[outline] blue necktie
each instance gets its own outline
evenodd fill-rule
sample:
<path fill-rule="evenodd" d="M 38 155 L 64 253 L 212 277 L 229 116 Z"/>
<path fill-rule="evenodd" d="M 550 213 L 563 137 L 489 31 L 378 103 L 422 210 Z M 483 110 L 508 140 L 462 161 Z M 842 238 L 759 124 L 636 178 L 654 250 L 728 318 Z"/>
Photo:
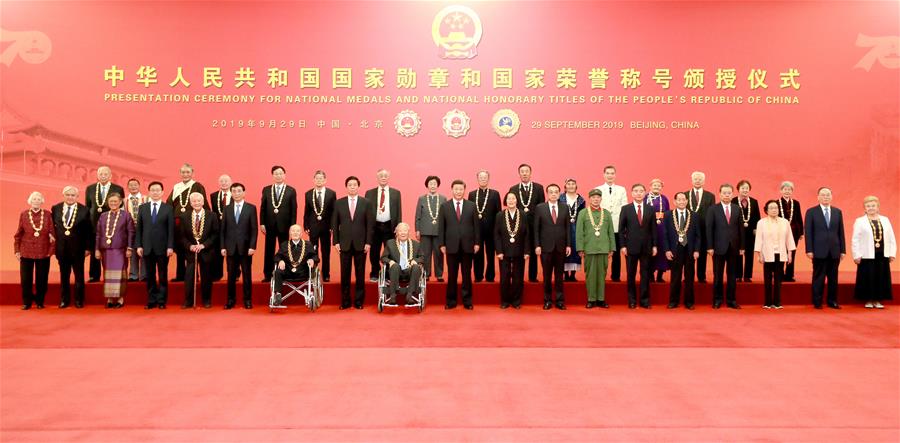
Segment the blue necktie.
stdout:
<path fill-rule="evenodd" d="M 409 264 L 408 261 L 407 243 L 405 242 L 404 242 L 401 247 L 400 266 L 402 270 L 406 270 Z"/>
<path fill-rule="evenodd" d="M 241 209 L 241 205 L 236 205 L 235 208 L 235 222 L 236 224 L 239 223 L 240 213 Z"/>
<path fill-rule="evenodd" d="M 826 228 L 830 228 L 830 208 L 825 206 L 824 211 L 826 226 Z"/>
<path fill-rule="evenodd" d="M 153 224 L 155 224 L 157 220 L 157 214 L 158 212 L 157 207 L 158 203 L 154 202 L 152 207 L 151 218 Z"/>

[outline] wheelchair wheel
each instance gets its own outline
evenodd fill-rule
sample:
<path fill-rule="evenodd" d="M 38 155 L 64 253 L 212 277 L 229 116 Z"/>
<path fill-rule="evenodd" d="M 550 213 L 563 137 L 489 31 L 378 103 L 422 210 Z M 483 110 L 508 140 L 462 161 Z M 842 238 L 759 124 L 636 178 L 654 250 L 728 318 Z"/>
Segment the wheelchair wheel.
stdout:
<path fill-rule="evenodd" d="M 426 290 L 425 292 L 424 288 L 420 294 L 420 297 L 418 309 L 418 312 L 421 313 L 425 310 L 426 302 Z"/>
<path fill-rule="evenodd" d="M 382 294 L 379 294 L 379 296 L 377 304 L 377 311 L 380 313 L 382 313 L 384 308 L 383 301 L 384 303 L 384 299 Z"/>

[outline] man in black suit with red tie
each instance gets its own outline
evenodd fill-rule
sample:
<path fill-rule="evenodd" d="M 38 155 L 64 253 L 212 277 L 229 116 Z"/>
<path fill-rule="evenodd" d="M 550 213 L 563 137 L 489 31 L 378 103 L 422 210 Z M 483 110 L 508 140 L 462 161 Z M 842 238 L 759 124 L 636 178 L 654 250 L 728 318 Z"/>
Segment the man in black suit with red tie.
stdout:
<path fill-rule="evenodd" d="M 457 292 L 458 286 L 457 279 L 462 266 L 462 299 L 465 309 L 473 310 L 472 297 L 472 267 L 473 257 L 480 249 L 481 234 L 474 203 L 464 199 L 466 184 L 461 180 L 457 179 L 451 185 L 452 197 L 440 207 L 438 245 L 447 258 L 448 272 L 448 279 L 445 309 L 454 309 L 457 305 Z"/>
<path fill-rule="evenodd" d="M 363 309 L 365 294 L 365 257 L 370 250 L 373 239 L 374 221 L 375 211 L 370 207 L 371 203 L 366 199 L 358 195 L 360 180 L 353 175 L 344 180 L 348 195 L 336 201 L 332 219 L 333 243 L 340 254 L 342 300 L 340 309 L 348 309 L 352 306 L 357 309 Z M 350 290 L 351 270 L 355 270 L 355 297 L 351 301 Z"/>
<path fill-rule="evenodd" d="M 692 184 L 692 188 L 685 192 L 688 197 L 688 209 L 695 213 L 699 216 L 701 241 L 701 251 L 708 249 L 707 231 L 705 227 L 706 219 L 706 214 L 709 207 L 715 204 L 715 198 L 714 194 L 704 189 L 705 179 L 705 173 L 698 171 L 691 173 Z M 701 253 L 696 262 L 696 273 L 697 281 L 701 283 L 707 283 L 707 259 L 706 254 Z"/>
<path fill-rule="evenodd" d="M 545 201 L 544 189 L 542 185 L 532 181 L 532 169 L 530 165 L 526 164 L 521 164 L 518 169 L 520 179 L 520 183 L 511 187 L 509 191 L 517 194 L 518 200 L 518 207 L 525 213 L 530 232 L 535 232 L 534 227 L 534 211 L 537 205 Z M 539 259 L 533 250 L 528 253 L 530 257 L 528 265 L 528 278 L 530 282 L 537 282 L 537 263 Z"/>
<path fill-rule="evenodd" d="M 218 218 L 220 227 L 223 219 L 225 209 L 231 202 L 231 194 L 230 189 L 232 182 L 231 176 L 224 174 L 218 178 L 219 189 L 209 195 L 209 203 L 214 214 Z M 224 257 L 216 253 L 212 259 L 210 270 L 212 281 L 218 281 L 222 279 L 224 275 Z"/>
<path fill-rule="evenodd" d="M 570 234 L 568 212 L 561 216 L 561 208 L 559 203 L 560 187 L 556 184 L 551 184 L 546 187 L 548 201 L 537 206 L 535 210 L 534 238 L 535 254 L 541 259 L 544 281 L 544 310 L 549 310 L 554 304 L 553 295 L 554 279 L 556 296 L 555 306 L 561 310 L 565 310 L 563 283 L 563 271 L 565 259 L 571 252 L 569 245 L 569 238 Z M 564 211 L 568 211 L 568 207 L 565 207 Z"/>
<path fill-rule="evenodd" d="M 654 208 L 643 201 L 647 188 L 642 184 L 633 184 L 631 191 L 633 203 L 623 206 L 621 211 L 618 230 L 623 242 L 622 252 L 626 258 L 627 285 L 629 308 L 634 310 L 637 305 L 637 290 L 635 280 L 639 264 L 640 266 L 640 307 L 650 310 L 650 287 L 651 275 L 649 265 L 650 258 L 657 254 L 657 235 Z"/>
<path fill-rule="evenodd" d="M 736 300 L 736 270 L 740 263 L 739 258 L 744 252 L 743 244 L 744 238 L 738 205 L 732 201 L 734 191 L 732 185 L 724 184 L 719 187 L 720 203 L 709 208 L 706 215 L 706 228 L 708 243 L 708 253 L 713 254 L 714 273 L 713 296 L 713 309 L 719 309 L 723 299 L 723 272 L 727 277 L 727 287 L 724 291 L 726 305 L 733 309 L 741 309 Z"/>
<path fill-rule="evenodd" d="M 226 208 L 220 229 L 220 240 L 221 254 L 227 258 L 227 280 L 228 296 L 225 309 L 232 309 L 236 301 L 236 284 L 239 269 L 242 280 L 244 309 L 252 309 L 252 258 L 257 247 L 258 223 L 256 207 L 245 201 L 245 186 L 240 183 L 234 183 L 231 187 L 232 203 Z"/>
<path fill-rule="evenodd" d="M 285 183 L 285 167 L 276 164 L 271 169 L 274 184 L 263 187 L 260 206 L 260 229 L 265 237 L 264 262 L 264 277 L 263 282 L 269 282 L 274 271 L 276 247 L 288 240 L 290 227 L 296 223 L 297 213 L 297 194 L 295 189 Z"/>
<path fill-rule="evenodd" d="M 308 235 L 311 245 L 321 254 L 322 266 L 322 279 L 325 283 L 330 281 L 330 255 L 332 244 L 331 220 L 336 200 L 336 192 L 326 187 L 326 175 L 324 171 L 318 169 L 314 175 L 314 187 L 305 193 L 305 202 L 303 220 L 304 229 Z"/>
<path fill-rule="evenodd" d="M 501 211 L 501 199 L 499 191 L 489 188 L 490 173 L 486 170 L 482 170 L 477 173 L 478 188 L 469 192 L 468 199 L 474 203 L 480 228 L 481 243 L 479 252 L 475 254 L 473 265 L 475 282 L 487 281 L 494 282 L 496 274 L 495 265 L 495 252 L 496 248 L 494 234 L 497 213 Z"/>
<path fill-rule="evenodd" d="M 400 191 L 394 188 L 389 187 L 388 183 L 390 176 L 390 171 L 382 169 L 377 172 L 378 186 L 365 192 L 365 198 L 372 204 L 371 208 L 374 216 L 373 236 L 370 253 L 370 281 L 377 282 L 381 261 L 381 249 L 385 241 L 394 239 L 396 226 L 402 221 L 402 204 Z"/>
<path fill-rule="evenodd" d="M 665 234 L 661 241 L 666 256 L 672 263 L 671 270 L 670 293 L 668 309 L 677 308 L 680 302 L 683 276 L 684 294 L 684 305 L 686 309 L 694 310 L 694 271 L 695 261 L 703 251 L 701 249 L 699 215 L 687 209 L 687 197 L 685 192 L 679 192 L 674 195 L 675 208 L 665 214 L 664 221 Z"/>
<path fill-rule="evenodd" d="M 818 190 L 818 197 L 819 205 L 811 207 L 806 211 L 805 240 L 805 246 L 808 256 L 813 262 L 812 301 L 815 309 L 821 309 L 827 277 L 827 305 L 833 309 L 841 309 L 837 299 L 838 277 L 838 268 L 846 253 L 844 226 L 841 210 L 831 205 L 832 199 L 832 190 L 827 187 L 823 187 Z"/>

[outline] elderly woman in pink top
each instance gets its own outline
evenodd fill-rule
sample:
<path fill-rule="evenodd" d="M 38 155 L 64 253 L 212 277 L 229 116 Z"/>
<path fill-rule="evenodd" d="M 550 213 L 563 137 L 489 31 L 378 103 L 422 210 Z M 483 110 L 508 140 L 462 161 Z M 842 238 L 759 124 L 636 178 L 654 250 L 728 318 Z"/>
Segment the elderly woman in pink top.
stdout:
<path fill-rule="evenodd" d="M 778 201 L 770 199 L 764 206 L 766 216 L 761 218 L 756 226 L 756 234 L 754 250 L 757 256 L 758 261 L 763 264 L 765 299 L 763 309 L 781 309 L 780 292 L 785 265 L 791 263 L 792 257 L 791 252 L 796 250 L 795 241 L 792 234 L 790 222 L 780 216 Z"/>

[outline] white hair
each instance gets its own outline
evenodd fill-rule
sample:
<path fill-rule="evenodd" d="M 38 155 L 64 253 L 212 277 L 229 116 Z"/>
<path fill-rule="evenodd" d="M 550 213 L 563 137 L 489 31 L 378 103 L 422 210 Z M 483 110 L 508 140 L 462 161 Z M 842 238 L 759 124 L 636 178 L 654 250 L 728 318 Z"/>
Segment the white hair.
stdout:
<path fill-rule="evenodd" d="M 700 171 L 694 171 L 693 173 L 692 171 L 691 177 L 692 179 L 697 176 L 701 177 L 704 181 L 705 179 L 705 173 L 704 173 Z"/>
<path fill-rule="evenodd" d="M 792 189 L 796 188 L 795 187 L 792 181 L 783 181 L 780 186 L 780 189 L 784 189 L 785 187 L 789 187 Z"/>
<path fill-rule="evenodd" d="M 62 191 L 62 194 L 65 194 L 69 192 L 70 191 L 74 191 L 77 195 L 79 192 L 79 191 L 77 187 L 70 185 L 66 186 L 65 186 Z"/>
<path fill-rule="evenodd" d="M 27 200 L 27 202 L 30 206 L 32 204 L 32 200 L 35 198 L 39 198 L 42 204 L 45 201 L 43 196 L 42 193 L 41 193 L 37 191 L 33 191 L 29 196 Z"/>

